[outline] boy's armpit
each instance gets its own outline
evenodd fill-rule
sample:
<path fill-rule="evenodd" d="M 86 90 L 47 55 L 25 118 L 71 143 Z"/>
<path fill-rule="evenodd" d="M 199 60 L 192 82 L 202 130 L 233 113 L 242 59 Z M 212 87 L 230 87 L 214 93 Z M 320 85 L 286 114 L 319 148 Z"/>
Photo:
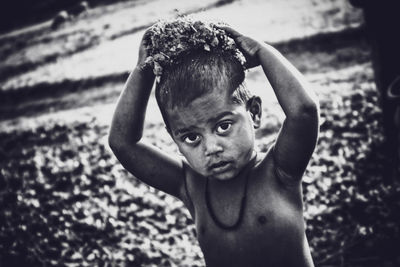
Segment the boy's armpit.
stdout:
<path fill-rule="evenodd" d="M 194 206 L 191 195 L 191 191 L 189 187 L 189 182 L 188 180 L 190 176 L 189 174 L 190 168 L 185 161 L 184 159 L 182 162 L 182 169 L 184 186 L 182 188 L 180 193 L 180 197 L 181 201 L 185 204 L 189 211 L 192 216 L 193 221 L 195 217 L 193 216 L 195 215 L 194 210 Z"/>
<path fill-rule="evenodd" d="M 319 125 L 318 122 L 318 116 L 316 113 L 315 116 L 307 116 L 287 117 L 284 121 L 276 140 L 273 150 L 274 160 L 279 169 L 281 174 L 280 176 L 285 180 L 288 178 L 295 181 L 300 181 L 304 173 L 315 148 L 317 142 Z"/>
<path fill-rule="evenodd" d="M 296 175 L 290 174 L 284 170 L 283 170 L 276 159 L 275 150 L 275 144 L 274 144 L 271 150 L 272 153 L 273 163 L 274 172 L 276 176 L 280 181 L 286 185 L 298 185 L 299 182 L 301 182 L 303 174 L 299 175 L 299 174 Z"/>

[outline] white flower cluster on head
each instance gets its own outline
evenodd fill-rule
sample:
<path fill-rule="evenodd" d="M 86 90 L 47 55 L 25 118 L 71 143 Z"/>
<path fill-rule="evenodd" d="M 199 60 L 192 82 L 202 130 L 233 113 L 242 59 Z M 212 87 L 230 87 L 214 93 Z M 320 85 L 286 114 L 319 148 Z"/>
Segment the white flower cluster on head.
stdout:
<path fill-rule="evenodd" d="M 147 46 L 148 56 L 145 63 L 151 65 L 158 83 L 162 74 L 163 67 L 170 66 L 177 62 L 177 59 L 195 50 L 216 51 L 225 51 L 230 52 L 245 68 L 245 58 L 236 45 L 234 40 L 226 34 L 224 30 L 218 27 L 222 23 L 216 23 L 193 19 L 189 16 L 185 16 L 168 21 L 162 20 L 150 27 L 147 37 Z"/>

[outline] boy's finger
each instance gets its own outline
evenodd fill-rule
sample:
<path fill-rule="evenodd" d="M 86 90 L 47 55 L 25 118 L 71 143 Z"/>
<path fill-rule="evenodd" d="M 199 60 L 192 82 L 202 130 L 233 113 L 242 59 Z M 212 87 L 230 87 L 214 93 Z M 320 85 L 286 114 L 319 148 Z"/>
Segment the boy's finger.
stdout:
<path fill-rule="evenodd" d="M 144 32 L 144 36 L 148 36 L 147 37 L 151 35 L 152 33 L 152 27 L 147 27 L 149 28 L 146 28 Z"/>
<path fill-rule="evenodd" d="M 146 29 L 144 33 L 142 38 L 142 42 L 145 44 L 147 44 L 151 36 L 151 27 L 150 27 Z"/>
<path fill-rule="evenodd" d="M 239 33 L 239 32 L 228 26 L 222 25 L 218 25 L 217 27 L 224 30 L 229 34 L 227 35 L 231 35 L 234 39 L 235 38 L 242 36 L 243 35 Z"/>

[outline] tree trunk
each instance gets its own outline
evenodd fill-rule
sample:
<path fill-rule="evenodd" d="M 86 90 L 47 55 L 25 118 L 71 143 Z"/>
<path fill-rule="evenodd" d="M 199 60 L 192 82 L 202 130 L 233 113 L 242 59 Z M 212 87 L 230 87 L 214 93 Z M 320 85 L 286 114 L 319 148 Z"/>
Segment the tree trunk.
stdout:
<path fill-rule="evenodd" d="M 385 167 L 385 178 L 389 180 L 399 177 L 398 169 L 400 164 L 399 160 L 400 148 L 399 133 L 400 135 L 400 118 L 396 117 L 397 123 L 395 123 L 395 114 L 400 102 L 394 95 L 400 92 L 395 90 L 400 84 L 400 80 L 395 81 L 400 75 L 400 0 L 349 0 L 355 6 L 362 7 L 364 11 L 364 15 L 368 37 L 372 46 L 372 56 L 375 81 L 381 97 L 381 105 L 383 113 L 383 122 L 384 132 L 386 139 L 384 149 L 388 160 Z M 390 98 L 388 94 L 388 89 L 392 83 L 393 93 Z"/>

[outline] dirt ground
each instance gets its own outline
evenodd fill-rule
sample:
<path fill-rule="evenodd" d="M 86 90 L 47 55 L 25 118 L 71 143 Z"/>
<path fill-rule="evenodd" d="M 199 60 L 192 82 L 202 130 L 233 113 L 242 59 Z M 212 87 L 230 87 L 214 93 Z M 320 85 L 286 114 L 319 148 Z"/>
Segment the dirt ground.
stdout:
<path fill-rule="evenodd" d="M 363 33 L 361 12 L 342 0 L 285 0 L 191 1 L 177 0 L 166 2 L 161 0 L 143 1 L 138 0 L 93 8 L 88 13 L 55 30 L 50 30 L 50 22 L 36 25 L 0 36 L 0 125 L 0 201 L 4 208 L 0 217 L 5 223 L 0 230 L 0 262 L 21 266 L 29 264 L 36 266 L 205 266 L 198 246 L 192 221 L 180 202 L 139 182 L 122 168 L 107 147 L 107 133 L 115 103 L 129 72 L 136 62 L 138 46 L 144 29 L 160 18 L 192 13 L 200 17 L 213 17 L 225 20 L 242 32 L 275 45 L 306 77 L 319 96 L 321 107 L 321 133 L 318 146 L 304 178 L 303 185 L 307 233 L 315 262 L 319 266 L 397 266 L 400 260 L 390 245 L 399 231 L 395 223 L 398 201 L 388 202 L 388 198 L 399 200 L 400 192 L 395 187 L 381 183 L 380 171 L 384 160 L 379 149 L 383 141 L 379 97 L 374 85 L 370 59 L 370 48 Z M 247 73 L 247 87 L 263 99 L 263 123 L 257 134 L 257 146 L 260 151 L 265 151 L 279 129 L 284 117 L 266 78 L 260 68 Z M 145 139 L 165 151 L 176 153 L 176 147 L 164 129 L 158 108 L 152 95 L 146 116 Z"/>

